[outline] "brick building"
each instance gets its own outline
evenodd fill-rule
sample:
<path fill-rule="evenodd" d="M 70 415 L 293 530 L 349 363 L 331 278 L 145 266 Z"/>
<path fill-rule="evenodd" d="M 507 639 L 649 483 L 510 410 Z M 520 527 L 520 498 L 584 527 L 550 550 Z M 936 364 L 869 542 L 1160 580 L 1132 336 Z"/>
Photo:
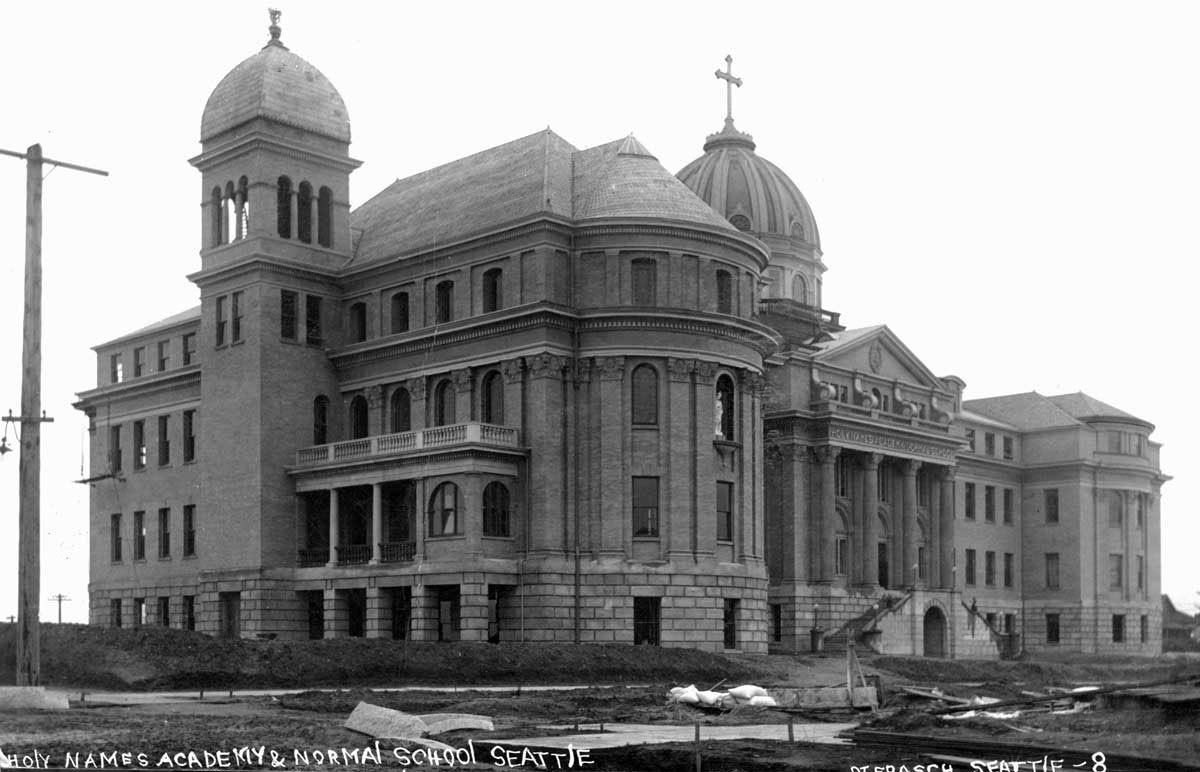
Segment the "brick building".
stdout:
<path fill-rule="evenodd" d="M 350 212 L 349 114 L 336 90 L 316 69 L 286 48 L 273 24 L 270 42 L 220 81 L 204 109 L 197 167 L 202 192 L 199 307 L 98 346 L 97 386 L 79 395 L 91 425 L 91 622 L 110 625 L 162 624 L 226 635 L 301 637 L 355 635 L 433 640 L 640 642 L 758 651 L 808 648 L 812 627 L 891 651 L 995 655 L 1009 631 L 1025 633 L 1026 645 L 1158 650 L 1158 463 L 1150 425 L 1083 395 L 1021 395 L 963 403 L 961 379 L 935 376 L 885 327 L 848 330 L 820 304 L 823 266 L 816 222 L 799 189 L 727 120 L 698 159 L 674 177 L 632 136 L 581 151 L 548 129 L 398 181 Z"/>

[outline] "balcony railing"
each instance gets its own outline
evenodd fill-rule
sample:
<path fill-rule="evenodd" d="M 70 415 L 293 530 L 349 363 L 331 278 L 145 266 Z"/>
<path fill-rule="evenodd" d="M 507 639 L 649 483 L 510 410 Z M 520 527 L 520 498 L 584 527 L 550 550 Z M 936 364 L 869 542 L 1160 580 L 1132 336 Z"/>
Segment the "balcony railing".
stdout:
<path fill-rule="evenodd" d="M 516 428 L 473 422 L 434 427 L 416 431 L 382 435 L 305 448 L 297 451 L 297 466 L 302 467 L 357 460 L 363 460 L 430 449 L 442 449 L 459 445 L 478 444 L 509 448 L 519 448 L 519 430 Z"/>
<path fill-rule="evenodd" d="M 372 554 L 372 549 L 370 544 L 359 544 L 357 545 L 340 545 L 336 548 L 338 565 L 355 565 L 366 564 L 371 560 Z"/>
<path fill-rule="evenodd" d="M 412 562 L 415 558 L 415 542 L 389 542 L 379 544 L 381 558 L 381 562 Z"/>
<path fill-rule="evenodd" d="M 325 565 L 328 561 L 329 557 L 329 551 L 327 547 L 322 547 L 318 548 L 308 548 L 300 549 L 298 553 L 298 565 L 301 567 L 309 567 Z"/>

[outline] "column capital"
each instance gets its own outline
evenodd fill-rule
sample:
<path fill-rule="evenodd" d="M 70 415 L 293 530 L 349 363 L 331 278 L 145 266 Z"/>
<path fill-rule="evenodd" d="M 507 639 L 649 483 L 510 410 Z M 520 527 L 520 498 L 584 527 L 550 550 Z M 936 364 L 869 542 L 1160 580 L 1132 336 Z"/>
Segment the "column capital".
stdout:
<path fill-rule="evenodd" d="M 595 365 L 593 359 L 589 358 L 581 358 L 574 361 L 573 376 L 576 383 L 589 383 L 593 378 L 595 370 Z"/>
<path fill-rule="evenodd" d="M 525 359 L 525 363 L 530 372 L 530 378 L 548 378 L 557 379 L 561 378 L 567 362 L 563 357 L 547 353 L 542 353 Z"/>
<path fill-rule="evenodd" d="M 902 465 L 902 474 L 906 477 L 915 477 L 921 467 L 923 462 L 912 459 L 905 459 Z"/>
<path fill-rule="evenodd" d="M 761 398 L 765 392 L 767 384 L 766 379 L 763 375 L 753 372 L 743 373 L 742 380 L 744 388 L 754 397 Z"/>
<path fill-rule="evenodd" d="M 943 482 L 952 483 L 955 481 L 957 470 L 957 466 L 953 465 L 946 465 L 941 467 L 941 478 Z"/>
<path fill-rule="evenodd" d="M 426 381 L 424 377 L 417 377 L 408 380 L 403 384 L 409 392 L 412 399 L 417 400 L 424 400 L 426 396 Z"/>
<path fill-rule="evenodd" d="M 843 450 L 838 446 L 828 445 L 814 447 L 813 451 L 819 463 L 827 465 L 833 465 Z"/>
<path fill-rule="evenodd" d="M 463 368 L 452 372 L 452 376 L 456 391 L 460 393 L 470 391 L 472 384 L 472 374 L 470 368 Z"/>
<path fill-rule="evenodd" d="M 868 472 L 872 472 L 877 471 L 883 459 L 883 454 L 877 453 L 868 453 L 862 455 L 861 466 Z"/>
<path fill-rule="evenodd" d="M 616 357 L 599 357 L 594 360 L 599 374 L 600 381 L 619 381 L 624 379 L 624 368 L 625 362 L 624 357 Z"/>
<path fill-rule="evenodd" d="M 519 357 L 502 362 L 502 371 L 506 383 L 517 383 L 521 381 L 525 368 L 525 363 L 523 359 Z"/>
<path fill-rule="evenodd" d="M 369 406 L 373 411 L 379 409 L 383 402 L 383 387 L 380 385 L 369 386 L 365 391 L 366 398 Z"/>
<path fill-rule="evenodd" d="M 697 384 L 711 385 L 715 380 L 717 370 L 717 366 L 714 362 L 699 361 L 695 361 L 695 372 Z"/>
<path fill-rule="evenodd" d="M 670 380 L 674 382 L 680 382 L 687 383 L 691 381 L 692 375 L 695 371 L 697 366 L 696 360 L 690 359 L 668 358 L 668 369 Z"/>

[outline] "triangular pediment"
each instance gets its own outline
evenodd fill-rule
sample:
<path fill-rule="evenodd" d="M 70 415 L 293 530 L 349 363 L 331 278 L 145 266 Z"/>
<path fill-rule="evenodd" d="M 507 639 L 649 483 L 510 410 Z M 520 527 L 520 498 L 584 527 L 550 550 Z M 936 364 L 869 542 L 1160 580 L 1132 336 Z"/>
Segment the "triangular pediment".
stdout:
<path fill-rule="evenodd" d="M 853 371 L 887 381 L 895 381 L 914 386 L 944 390 L 944 385 L 885 324 L 873 327 L 863 328 L 834 333 L 833 339 L 819 344 L 820 352 L 814 356 L 815 362 L 831 367 Z"/>

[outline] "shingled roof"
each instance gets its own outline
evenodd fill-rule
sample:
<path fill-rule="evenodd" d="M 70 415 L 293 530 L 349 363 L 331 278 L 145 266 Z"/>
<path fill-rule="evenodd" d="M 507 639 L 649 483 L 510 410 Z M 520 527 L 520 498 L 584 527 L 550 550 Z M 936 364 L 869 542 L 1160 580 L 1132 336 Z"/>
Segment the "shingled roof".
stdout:
<path fill-rule="evenodd" d="M 1046 397 L 1036 392 L 1023 393 L 963 401 L 963 406 L 972 412 L 1007 423 L 1023 431 L 1081 425 L 1081 422 Z"/>
<path fill-rule="evenodd" d="M 581 151 L 547 129 L 394 182 L 351 214 L 355 243 L 352 266 L 408 254 L 493 231 L 542 214 L 577 221 L 606 217 L 652 218 L 696 223 L 737 233 L 735 229 L 664 168 L 634 136 Z"/>
<path fill-rule="evenodd" d="M 1082 392 L 1052 396 L 1046 398 L 1074 417 L 1082 421 L 1112 419 L 1142 423 L 1149 425 L 1146 421 L 1092 397 Z"/>

